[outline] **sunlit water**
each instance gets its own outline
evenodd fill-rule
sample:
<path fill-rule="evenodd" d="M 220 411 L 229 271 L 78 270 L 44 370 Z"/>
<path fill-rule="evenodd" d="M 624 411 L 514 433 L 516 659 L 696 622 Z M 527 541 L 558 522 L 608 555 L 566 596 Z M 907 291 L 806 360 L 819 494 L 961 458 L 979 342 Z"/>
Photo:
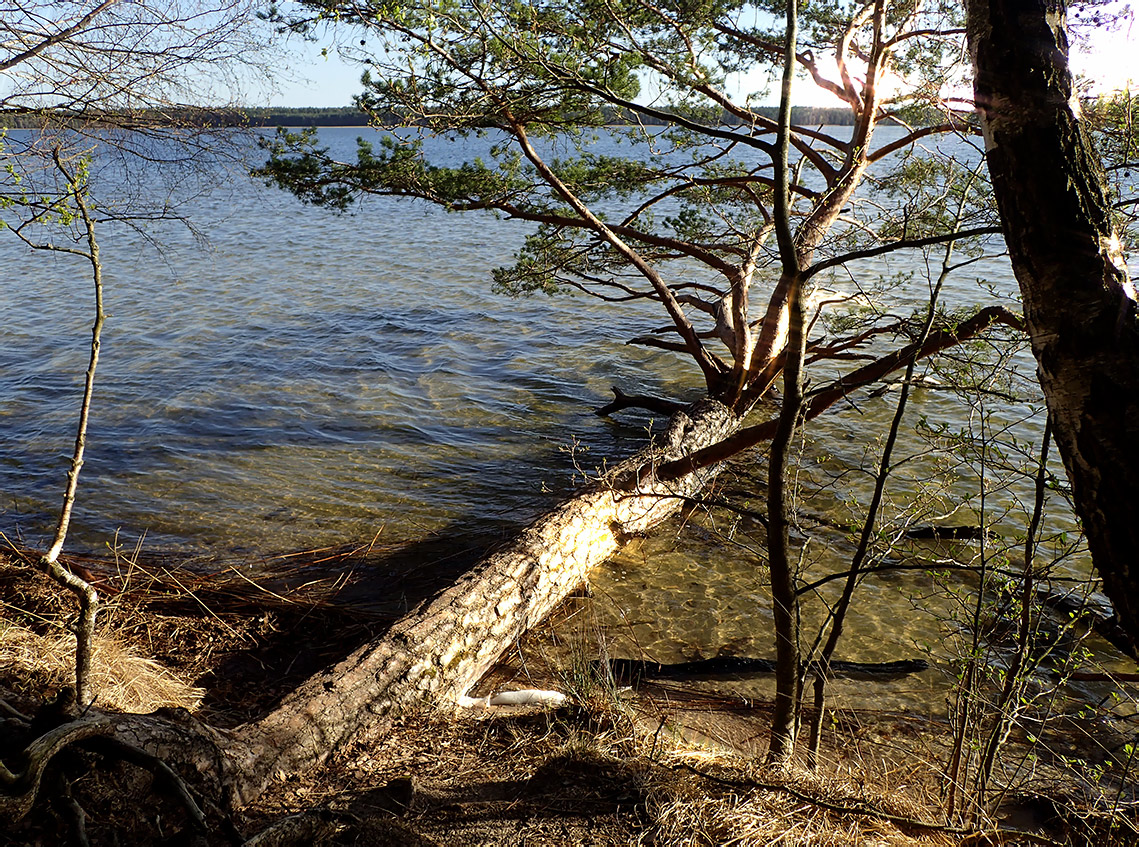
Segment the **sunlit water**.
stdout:
<path fill-rule="evenodd" d="M 185 210 L 209 241 L 204 245 L 177 223 L 151 224 L 144 235 L 122 225 L 102 227 L 108 318 L 79 496 L 69 542 L 72 549 L 97 550 L 145 537 L 146 549 L 276 552 L 347 542 L 403 542 L 437 532 L 465 534 L 516 528 L 566 492 L 586 473 L 639 447 L 652 418 L 629 414 L 618 422 L 593 416 L 615 384 L 627 391 L 694 399 L 700 390 L 694 369 L 670 353 L 626 346 L 625 340 L 662 323 L 661 315 L 638 306 L 604 305 L 577 296 L 512 299 L 491 291 L 490 269 L 509 262 L 526 229 L 486 215 L 459 215 L 385 198 L 371 199 L 347 217 L 308 207 L 237 172 L 218 172 L 219 190 L 190 202 Z M 91 285 L 81 259 L 29 251 L 7 237 L 0 242 L 5 277 L 0 292 L 0 530 L 33 546 L 49 537 L 66 473 L 90 335 Z M 772 655 L 761 532 L 753 521 L 720 513 L 636 542 L 596 576 L 596 614 L 616 652 L 641 651 L 662 662 L 718 654 Z M 808 572 L 841 571 L 854 549 L 850 534 L 824 521 L 848 522 L 868 496 L 870 469 L 896 395 L 868 399 L 865 393 L 812 426 L 800 476 Z M 866 662 L 945 653 L 947 603 L 931 616 L 932 577 L 910 572 L 870 581 L 862 591 L 842 657 Z M 979 522 L 978 471 L 958 464 L 951 477 L 931 477 L 934 456 L 902 467 L 887 512 L 909 509 L 933 518 L 951 493 L 974 498 L 953 523 Z M 927 448 L 911 434 L 920 419 L 959 428 L 980 414 L 943 391 L 916 392 L 900 452 L 908 456 Z M 990 297 L 975 285 L 982 274 L 1004 292 L 1015 289 L 1005 264 L 971 268 L 950 281 L 949 299 L 963 304 Z M 875 687 L 879 706 L 937 701 L 939 673 Z M 726 483 L 740 497 L 762 507 L 760 459 L 745 459 Z M 854 271 L 863 280 L 925 266 L 898 258 L 861 263 Z M 1023 532 L 1026 515 L 987 504 L 983 514 L 1006 533 Z M 323 142 L 347 150 L 362 129 L 324 129 Z M 906 313 L 926 297 L 920 280 L 900 294 Z M 1029 408 L 994 400 L 1004 421 L 1024 418 Z M 1039 423 L 1020 423 L 1019 437 L 1039 440 Z M 976 549 L 932 550 L 927 555 L 969 557 Z M 441 157 L 462 158 L 463 150 L 435 142 Z"/>

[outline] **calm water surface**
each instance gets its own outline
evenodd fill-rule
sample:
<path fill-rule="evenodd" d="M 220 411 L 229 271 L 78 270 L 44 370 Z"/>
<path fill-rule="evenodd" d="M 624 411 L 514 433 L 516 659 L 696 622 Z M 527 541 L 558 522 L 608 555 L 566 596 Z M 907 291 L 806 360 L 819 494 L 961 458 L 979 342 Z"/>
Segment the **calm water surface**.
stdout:
<path fill-rule="evenodd" d="M 128 546 L 145 533 L 147 549 L 277 552 L 349 541 L 408 541 L 434 533 L 513 529 L 550 504 L 586 472 L 638 448 L 652 419 L 641 415 L 615 422 L 593 416 L 615 383 L 625 390 L 694 399 L 700 391 L 694 370 L 669 353 L 626 346 L 623 341 L 663 322 L 659 313 L 634 306 L 603 306 L 580 297 L 510 299 L 491 291 L 490 270 L 509 261 L 526 230 L 484 215 L 459 215 L 385 198 L 369 200 L 348 217 L 310 208 L 235 171 L 217 174 L 222 188 L 185 208 L 209 242 L 205 245 L 177 224 L 102 229 L 109 314 L 70 548 L 101 550 L 117 537 Z M 36 545 L 49 536 L 67 467 L 90 334 L 90 283 L 81 260 L 30 252 L 6 237 L 0 243 L 5 278 L 0 291 L 0 530 Z M 664 661 L 730 651 L 769 656 L 767 591 L 755 551 L 763 542 L 755 524 L 723 514 L 635 543 L 597 577 L 598 616 L 620 649 L 640 649 Z M 807 514 L 842 521 L 870 489 L 865 467 L 894 406 L 886 399 L 866 399 L 814 426 L 801 475 Z M 911 656 L 946 637 L 943 624 L 912 609 L 933 586 L 925 576 L 895 576 L 867 585 L 846 658 L 874 661 Z M 925 497 L 934 516 L 940 490 L 976 491 L 978 476 L 963 466 L 931 485 L 927 478 L 938 458 L 911 458 L 893 494 L 908 507 Z M 916 393 L 912 419 L 959 426 L 979 414 L 941 391 Z M 823 521 L 805 554 L 810 567 L 840 569 L 852 550 L 848 535 Z M 1014 286 L 1000 262 L 971 269 L 952 282 L 950 298 L 975 303 L 979 275 L 1006 292 Z M 931 680 L 926 676 L 882 688 L 882 704 L 928 701 Z M 746 460 L 724 483 L 757 503 L 758 460 Z M 854 271 L 861 280 L 925 267 L 867 262 Z M 322 129 L 323 143 L 348 150 L 361 129 Z M 1024 525 L 1023 514 L 985 511 L 1010 533 Z M 1022 438 L 1039 438 L 1039 425 L 1031 419 L 1018 425 Z M 925 295 L 918 283 L 901 298 L 916 306 Z M 1002 420 L 1019 421 L 1028 409 L 1002 408 Z M 980 509 L 976 504 L 952 522 L 975 522 Z M 907 456 L 928 448 L 910 436 Z M 438 141 L 440 158 L 462 155 Z"/>

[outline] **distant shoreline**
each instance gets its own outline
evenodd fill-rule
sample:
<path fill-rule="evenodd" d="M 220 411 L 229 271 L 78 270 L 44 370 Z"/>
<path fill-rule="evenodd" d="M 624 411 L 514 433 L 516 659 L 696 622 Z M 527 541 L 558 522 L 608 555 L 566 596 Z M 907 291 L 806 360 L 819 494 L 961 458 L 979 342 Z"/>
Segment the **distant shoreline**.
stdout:
<path fill-rule="evenodd" d="M 258 126 L 290 126 L 297 127 L 320 126 L 356 126 L 365 127 L 369 125 L 364 114 L 354 107 L 328 108 L 280 108 L 268 107 L 245 110 L 245 125 Z M 854 117 L 849 108 L 793 107 L 792 112 L 792 122 L 801 125 L 853 125 Z M 629 115 L 614 110 L 607 124 L 617 126 L 634 124 L 640 122 L 649 125 L 664 125 L 665 121 L 640 118 L 636 121 Z M 766 118 L 777 119 L 778 107 L 756 107 L 755 112 Z M 725 114 L 721 118 L 721 124 L 738 125 L 740 121 Z M 395 125 L 399 120 L 392 120 Z"/>
<path fill-rule="evenodd" d="M 140 124 L 157 124 L 201 126 L 290 127 L 308 127 L 337 126 L 366 128 L 369 124 L 367 116 L 354 107 L 257 107 L 253 108 L 204 109 L 162 114 L 109 114 L 105 116 L 106 123 L 123 125 Z M 793 107 L 792 122 L 800 126 L 853 125 L 853 115 L 848 108 Z M 46 119 L 56 124 L 69 118 L 89 124 L 94 123 L 89 115 L 72 117 L 66 114 L 0 114 L 0 127 L 7 129 L 34 129 L 43 125 Z M 666 121 L 635 118 L 630 113 L 613 110 L 606 122 L 612 126 L 628 126 L 639 122 L 649 125 L 663 125 Z M 740 125 L 739 120 L 725 114 L 720 116 L 710 115 L 698 116 L 705 122 L 718 122 L 722 125 Z M 778 107 L 756 107 L 755 112 L 765 118 L 776 119 Z M 398 116 L 384 123 L 399 124 Z"/>

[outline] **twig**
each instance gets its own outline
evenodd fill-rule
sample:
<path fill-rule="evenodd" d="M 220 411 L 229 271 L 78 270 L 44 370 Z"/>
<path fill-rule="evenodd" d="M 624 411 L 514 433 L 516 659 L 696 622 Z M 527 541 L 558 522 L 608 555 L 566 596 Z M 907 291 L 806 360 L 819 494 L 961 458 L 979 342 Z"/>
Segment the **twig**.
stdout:
<path fill-rule="evenodd" d="M 728 779 L 704 772 L 684 761 L 670 767 L 685 769 L 712 782 L 734 788 L 750 788 L 784 792 L 801 801 L 838 814 L 858 815 L 878 818 L 895 824 L 955 835 L 978 835 L 982 831 L 931 822 L 894 814 L 863 806 L 846 806 L 813 797 L 784 784 L 766 782 L 759 780 L 744 780 Z M 1052 847 L 1062 847 L 1061 842 L 1035 833 L 1018 830 L 1001 830 L 1002 837 L 1017 838 Z"/>
<path fill-rule="evenodd" d="M 284 603 L 292 605 L 299 605 L 295 600 L 283 596 L 264 587 L 248 577 L 236 568 L 231 566 L 227 569 L 258 590 Z"/>
<path fill-rule="evenodd" d="M 168 569 L 164 568 L 165 575 L 170 579 L 187 595 L 192 599 L 209 615 L 215 619 L 224 626 L 232 634 L 237 634 L 237 631 L 220 617 L 206 604 L 200 599 L 196 595 L 192 590 L 188 588 Z"/>

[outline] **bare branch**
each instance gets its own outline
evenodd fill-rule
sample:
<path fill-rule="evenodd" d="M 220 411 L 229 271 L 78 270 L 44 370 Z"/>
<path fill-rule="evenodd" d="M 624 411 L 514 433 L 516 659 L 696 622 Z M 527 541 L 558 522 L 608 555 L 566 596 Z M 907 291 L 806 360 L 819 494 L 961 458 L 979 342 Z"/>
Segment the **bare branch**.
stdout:
<path fill-rule="evenodd" d="M 812 393 L 806 405 L 803 418 L 808 420 L 818 416 L 856 389 L 870 384 L 905 365 L 911 358 L 918 359 L 924 358 L 973 338 L 996 324 L 1002 324 L 1018 331 L 1024 331 L 1024 319 L 1003 308 L 994 306 L 983 309 L 971 318 L 953 328 L 932 332 L 926 342 L 920 346 L 913 344 L 882 357 Z M 700 468 L 714 464 L 773 437 L 779 419 L 773 419 L 763 423 L 745 428 L 719 443 L 679 460 L 667 463 L 652 470 L 656 477 L 666 480 L 680 478 Z"/>
<path fill-rule="evenodd" d="M 628 408 L 639 408 L 669 416 L 685 408 L 687 404 L 647 395 L 627 395 L 616 386 L 612 386 L 611 389 L 614 395 L 614 400 L 594 412 L 599 416 L 608 416 Z"/>

